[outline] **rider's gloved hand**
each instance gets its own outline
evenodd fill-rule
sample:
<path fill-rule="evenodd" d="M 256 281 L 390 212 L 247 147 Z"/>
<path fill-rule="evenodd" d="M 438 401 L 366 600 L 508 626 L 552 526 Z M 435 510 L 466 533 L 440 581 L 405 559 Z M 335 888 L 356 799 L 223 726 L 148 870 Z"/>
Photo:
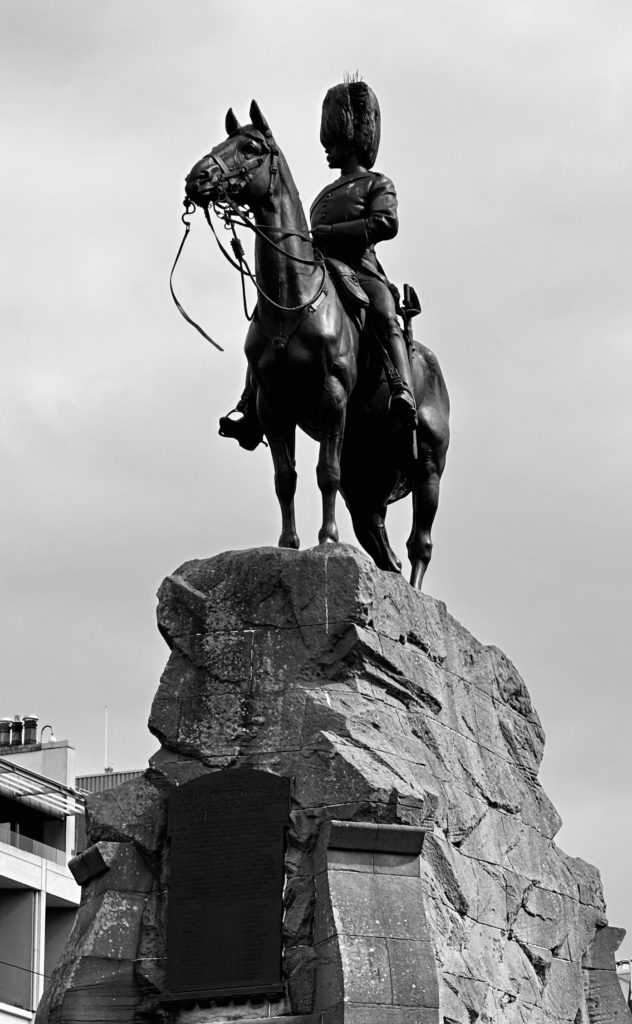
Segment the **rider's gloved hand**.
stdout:
<path fill-rule="evenodd" d="M 311 233 L 312 234 L 312 238 L 315 244 L 326 244 L 328 240 L 330 240 L 332 233 L 332 225 L 319 225 L 314 228 Z"/>

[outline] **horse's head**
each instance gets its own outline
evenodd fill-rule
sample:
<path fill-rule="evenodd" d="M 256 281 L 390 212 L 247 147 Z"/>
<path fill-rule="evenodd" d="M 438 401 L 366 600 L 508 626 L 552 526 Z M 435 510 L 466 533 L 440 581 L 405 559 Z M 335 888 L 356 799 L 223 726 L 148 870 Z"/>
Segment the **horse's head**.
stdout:
<path fill-rule="evenodd" d="M 241 127 L 231 108 L 227 113 L 225 123 L 228 138 L 196 163 L 187 177 L 185 189 L 187 198 L 199 206 L 204 207 L 227 196 L 236 201 L 252 202 L 269 194 L 278 156 L 278 150 L 269 127 L 254 99 L 250 107 L 251 124 Z"/>

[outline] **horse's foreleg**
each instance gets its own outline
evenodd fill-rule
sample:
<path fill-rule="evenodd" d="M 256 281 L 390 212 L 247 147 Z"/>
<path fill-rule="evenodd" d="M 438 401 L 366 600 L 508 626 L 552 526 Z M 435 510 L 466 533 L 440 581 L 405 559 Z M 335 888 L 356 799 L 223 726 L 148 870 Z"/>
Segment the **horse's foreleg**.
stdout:
<path fill-rule="evenodd" d="M 421 589 L 423 578 L 432 555 L 432 546 L 431 530 L 438 506 L 439 497 L 440 479 L 445 463 L 445 452 L 438 454 L 427 444 L 420 443 L 416 468 L 417 478 L 413 491 L 413 522 L 411 532 L 407 542 L 407 549 L 411 567 L 410 584 L 417 589 Z"/>
<path fill-rule="evenodd" d="M 278 546 L 298 549 L 300 545 L 299 538 L 296 531 L 294 505 L 294 498 L 296 490 L 297 476 L 295 465 L 295 427 L 284 436 L 274 438 L 268 435 L 275 471 L 275 489 L 281 510 L 282 528 Z"/>
<path fill-rule="evenodd" d="M 317 470 L 317 481 L 322 497 L 322 525 L 318 535 L 319 544 L 338 541 L 338 532 L 335 516 L 336 497 L 340 486 L 340 459 L 344 432 L 347 394 L 341 382 L 336 377 L 329 377 L 326 382 L 321 401 L 319 419 L 320 446 Z"/>
<path fill-rule="evenodd" d="M 295 465 L 295 424 L 287 422 L 280 423 L 271 415 L 264 400 L 260 399 L 258 408 L 273 459 L 275 490 L 281 511 L 282 528 L 278 546 L 298 549 L 300 544 L 295 525 L 294 500 L 296 490 L 297 476 Z"/>

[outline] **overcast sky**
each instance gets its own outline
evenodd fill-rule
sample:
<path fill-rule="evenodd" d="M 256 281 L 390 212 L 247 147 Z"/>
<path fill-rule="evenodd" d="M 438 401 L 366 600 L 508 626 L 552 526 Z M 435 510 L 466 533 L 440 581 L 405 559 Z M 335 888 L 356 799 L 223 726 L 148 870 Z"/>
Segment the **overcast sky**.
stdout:
<path fill-rule="evenodd" d="M 217 252 L 198 214 L 176 284 L 189 311 L 227 348 L 221 356 L 188 327 L 171 304 L 167 276 L 181 236 L 182 180 L 194 162 L 224 137 L 223 120 L 228 105 L 245 121 L 250 100 L 256 97 L 289 161 L 306 206 L 331 177 L 318 141 L 321 97 L 347 71 L 359 70 L 381 99 L 384 135 L 376 168 L 394 178 L 400 198 L 401 233 L 379 251 L 391 279 L 412 281 L 424 300 L 418 335 L 438 353 L 451 392 L 453 431 L 426 588 L 482 641 L 500 646 L 522 671 L 548 735 L 542 780 L 565 822 L 559 845 L 601 867 L 611 923 L 632 929 L 629 645 L 632 505 L 630 484 L 632 271 L 632 8 L 627 0 L 413 0 L 409 2 L 192 0 L 0 0 L 1 271 L 3 516 L 0 534 L 2 651 L 0 715 L 36 713 L 76 746 L 79 773 L 103 770 L 104 705 L 109 704 L 109 761 L 119 770 L 143 767 L 156 745 L 144 723 L 168 652 L 154 625 L 155 592 L 163 577 L 187 559 L 276 541 L 280 529 L 268 451 L 246 453 L 217 436 L 217 418 L 235 404 L 242 386 L 244 325 L 237 278 Z M 314 445 L 306 439 L 299 447 L 298 527 L 303 547 L 314 545 L 319 524 Z M 405 502 L 389 514 L 393 544 L 403 557 L 411 510 Z M 341 510 L 342 539 L 353 540 L 348 518 Z M 632 934 L 620 951 L 632 956 Z"/>

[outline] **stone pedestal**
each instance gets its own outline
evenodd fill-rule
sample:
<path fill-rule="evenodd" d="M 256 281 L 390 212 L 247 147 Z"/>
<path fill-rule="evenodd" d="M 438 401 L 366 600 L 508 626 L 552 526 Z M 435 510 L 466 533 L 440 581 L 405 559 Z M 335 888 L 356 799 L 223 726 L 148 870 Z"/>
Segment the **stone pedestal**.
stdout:
<path fill-rule="evenodd" d="M 283 1016 L 288 1024 L 497 1024 L 599 1024 L 629 1019 L 613 966 L 622 932 L 608 927 L 597 869 L 562 852 L 553 841 L 561 822 L 537 779 L 545 736 L 522 679 L 502 651 L 478 643 L 435 599 L 416 592 L 400 577 L 381 572 L 364 556 L 347 545 L 330 545 L 302 553 L 274 548 L 235 552 L 186 564 L 165 580 L 159 594 L 158 623 L 171 653 L 153 704 L 149 726 L 161 745 L 143 778 L 89 800 L 89 849 L 74 865 L 84 889 L 76 926 L 37 1015 L 38 1024 L 75 1024 L 94 1021 L 198 1023 Z M 291 809 L 285 856 L 282 995 L 219 1000 L 203 1005 L 164 1005 L 169 858 L 165 809 L 172 789 L 204 774 L 246 767 L 292 779 Z"/>

